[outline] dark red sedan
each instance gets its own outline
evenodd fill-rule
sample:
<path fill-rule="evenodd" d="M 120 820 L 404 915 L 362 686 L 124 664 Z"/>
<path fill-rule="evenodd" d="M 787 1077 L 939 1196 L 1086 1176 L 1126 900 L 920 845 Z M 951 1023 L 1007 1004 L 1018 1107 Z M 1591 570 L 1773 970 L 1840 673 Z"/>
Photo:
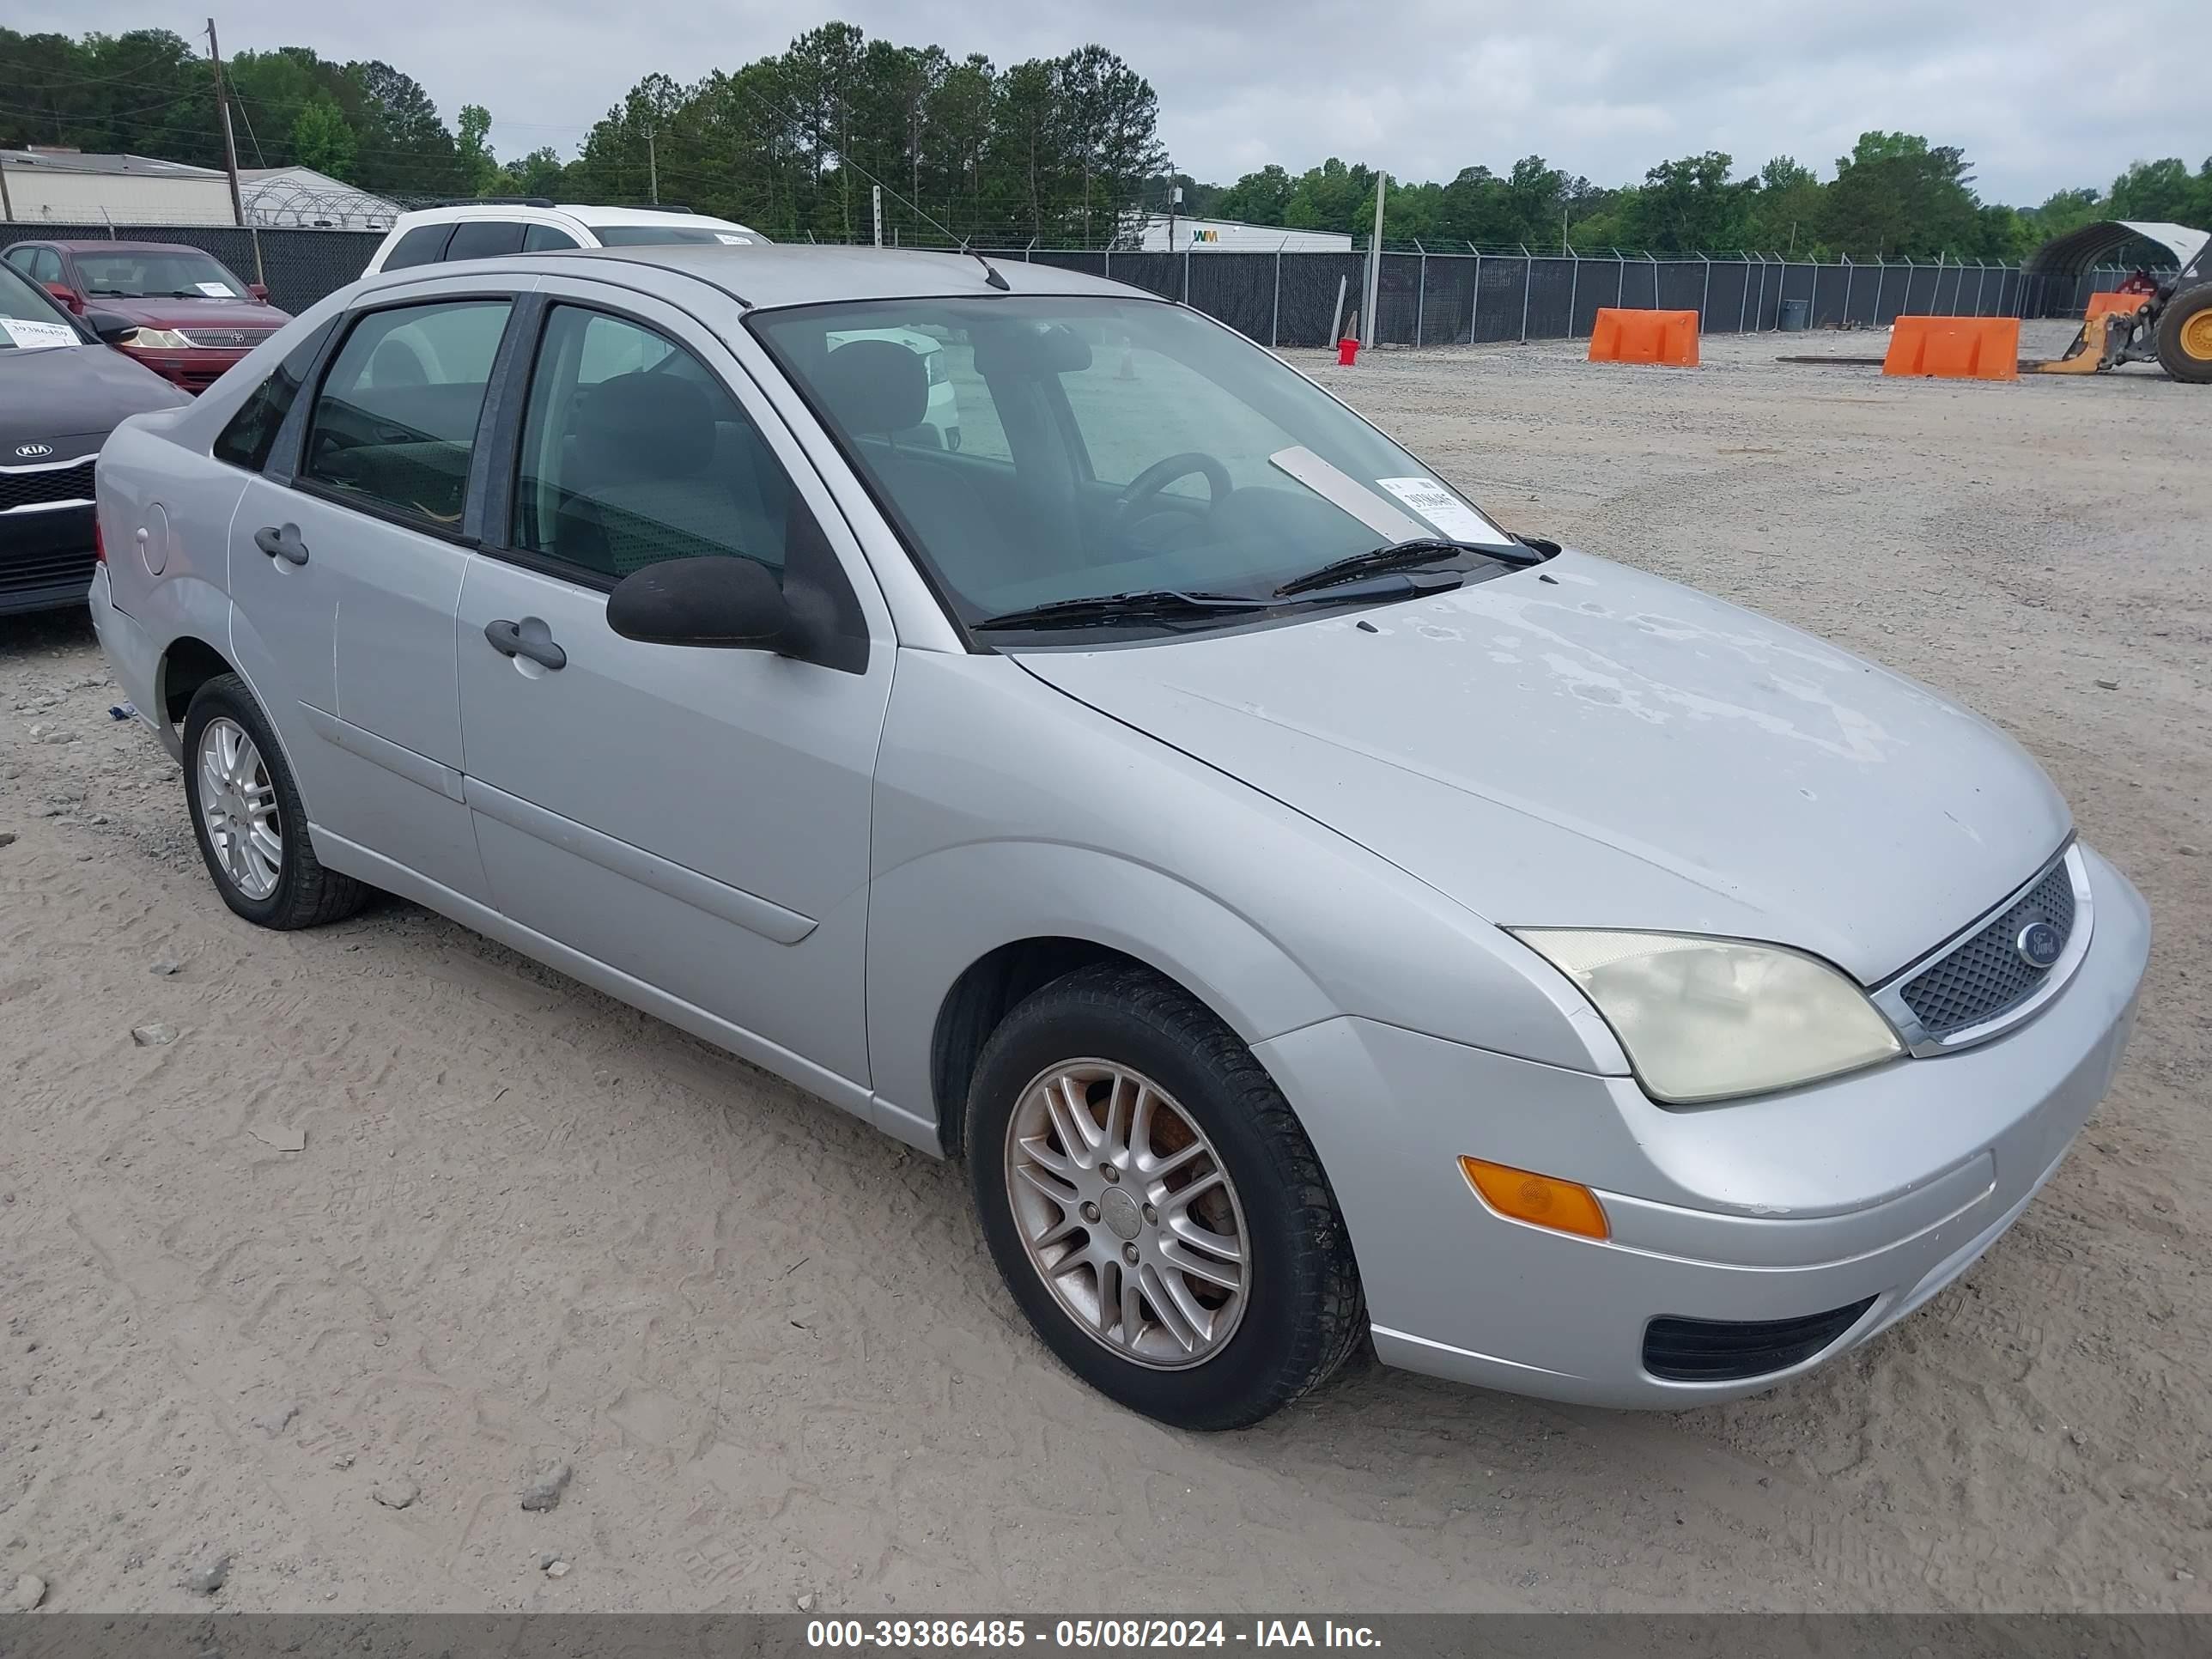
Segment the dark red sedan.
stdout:
<path fill-rule="evenodd" d="M 88 308 L 119 315 L 137 325 L 137 331 L 116 347 L 175 384 L 194 394 L 204 390 L 262 339 L 289 320 L 289 314 L 266 303 L 266 288 L 243 281 L 206 252 L 181 244 L 104 240 L 18 242 L 0 258 L 52 294 L 63 306 L 81 317 Z"/>

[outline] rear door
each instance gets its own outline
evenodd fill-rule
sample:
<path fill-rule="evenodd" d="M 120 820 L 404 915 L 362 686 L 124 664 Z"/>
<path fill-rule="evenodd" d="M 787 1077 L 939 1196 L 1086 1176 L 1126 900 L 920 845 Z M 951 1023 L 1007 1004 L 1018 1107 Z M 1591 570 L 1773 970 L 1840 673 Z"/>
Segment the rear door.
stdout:
<path fill-rule="evenodd" d="M 708 1016 L 715 1037 L 860 1112 L 868 1080 L 862 1000 L 872 778 L 893 665 L 889 619 L 850 533 L 788 434 L 719 339 L 686 312 L 620 288 L 547 276 L 514 453 L 491 489 L 484 539 L 461 592 L 459 641 L 466 786 L 495 904 L 516 921 Z M 623 577 L 666 558 L 750 557 L 775 573 L 794 605 L 840 619 L 835 661 L 628 641 L 607 627 L 607 596 Z"/>
<path fill-rule="evenodd" d="M 286 465 L 252 477 L 233 520 L 229 576 L 242 660 L 261 665 L 254 684 L 281 731 L 319 835 L 344 842 L 328 860 L 374 881 L 387 861 L 454 893 L 481 900 L 485 885 L 460 783 L 460 732 L 453 623 L 471 538 L 464 519 L 483 404 L 514 298 L 477 291 L 412 292 L 347 318 L 297 421 Z"/>

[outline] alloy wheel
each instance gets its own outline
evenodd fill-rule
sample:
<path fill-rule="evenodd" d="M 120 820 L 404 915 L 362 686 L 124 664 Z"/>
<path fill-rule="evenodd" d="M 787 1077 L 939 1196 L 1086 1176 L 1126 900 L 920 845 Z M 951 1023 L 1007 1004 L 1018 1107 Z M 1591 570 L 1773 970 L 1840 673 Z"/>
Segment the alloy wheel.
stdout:
<path fill-rule="evenodd" d="M 1132 1069 L 1098 1059 L 1079 1059 L 1049 1066 L 1024 1090 L 1009 1120 L 1005 1148 L 1007 1195 L 1028 1258 L 1061 1307 L 1090 1337 L 1121 1358 L 1156 1370 L 1184 1370 L 1212 1359 L 1233 1336 L 1246 1307 L 1251 1267 L 1243 1211 L 1227 1168 L 1200 1127 L 1165 1090 Z"/>
<path fill-rule="evenodd" d="M 227 879 L 246 898 L 263 901 L 274 892 L 283 874 L 283 827 L 273 781 L 252 738 L 235 720 L 222 716 L 209 720 L 200 734 L 196 759 L 199 779 L 198 805 L 207 839 Z"/>

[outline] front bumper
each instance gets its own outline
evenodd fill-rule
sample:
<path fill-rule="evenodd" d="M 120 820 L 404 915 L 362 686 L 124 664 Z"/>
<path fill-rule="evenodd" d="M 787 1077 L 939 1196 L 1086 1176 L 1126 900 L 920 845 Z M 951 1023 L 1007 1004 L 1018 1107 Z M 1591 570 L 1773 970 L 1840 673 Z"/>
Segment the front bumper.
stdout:
<path fill-rule="evenodd" d="M 195 397 L 204 391 L 247 354 L 244 349 L 221 348 L 193 348 L 168 350 L 136 350 L 117 348 Z"/>
<path fill-rule="evenodd" d="M 1658 1108 L 1629 1079 L 1572 1073 L 1346 1017 L 1255 1045 L 1314 1138 L 1346 1220 L 1367 1294 L 1378 1354 L 1390 1364 L 1515 1392 L 1605 1406 L 1680 1407 L 1742 1396 L 1808 1370 L 1901 1319 L 1966 1269 L 2024 1211 L 2109 1086 L 2130 1035 L 2150 933 L 2142 898 L 2110 864 L 2087 851 L 2097 932 L 2073 982 L 2033 1021 L 1976 1049 L 1904 1060 L 1785 1094 L 1686 1111 Z M 1867 1308 L 1815 1354 L 1784 1368 L 1720 1382 L 1673 1380 L 1646 1369 L 1644 1334 L 1655 1318 L 1740 1322 L 1794 1320 L 1868 1301 Z M 1500 1218 L 1476 1197 L 1456 1164 L 1463 1153 L 1584 1183 L 1597 1190 L 1613 1229 L 1608 1242 L 1589 1241 Z"/>
<path fill-rule="evenodd" d="M 0 514 L 0 616 L 84 605 L 95 563 L 94 507 L 87 504 Z"/>

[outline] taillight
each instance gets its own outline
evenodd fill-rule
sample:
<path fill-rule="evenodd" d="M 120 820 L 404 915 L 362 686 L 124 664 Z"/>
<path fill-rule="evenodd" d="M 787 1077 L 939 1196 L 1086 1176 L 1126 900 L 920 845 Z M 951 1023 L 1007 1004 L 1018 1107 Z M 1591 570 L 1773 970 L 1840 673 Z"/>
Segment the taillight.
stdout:
<path fill-rule="evenodd" d="M 95 562 L 98 565 L 105 566 L 106 562 L 103 531 L 96 514 L 94 522 L 94 541 Z"/>

